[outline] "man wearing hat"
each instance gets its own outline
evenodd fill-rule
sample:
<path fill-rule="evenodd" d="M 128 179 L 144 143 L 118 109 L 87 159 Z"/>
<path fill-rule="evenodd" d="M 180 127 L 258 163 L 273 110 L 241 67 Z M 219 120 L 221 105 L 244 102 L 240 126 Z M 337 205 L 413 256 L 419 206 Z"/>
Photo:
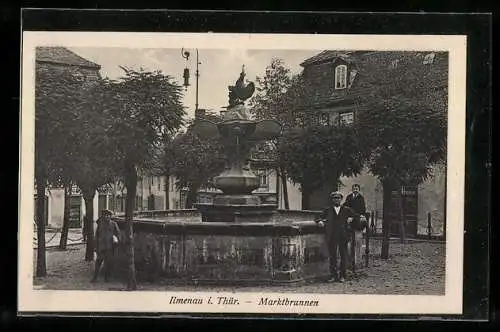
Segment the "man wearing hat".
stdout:
<path fill-rule="evenodd" d="M 101 265 L 104 263 L 104 267 L 105 281 L 108 281 L 110 272 L 111 272 L 113 262 L 115 246 L 120 242 L 120 231 L 116 222 L 110 219 L 114 212 L 107 210 L 103 210 L 101 213 L 101 217 L 96 221 L 97 225 L 95 240 L 95 250 L 97 254 L 95 265 L 94 275 L 91 281 L 95 282 L 97 279 Z"/>
<path fill-rule="evenodd" d="M 336 191 L 329 194 L 333 204 L 325 209 L 316 221 L 319 226 L 325 228 L 325 235 L 329 253 L 330 273 L 331 276 L 328 282 L 344 282 L 346 274 L 347 254 L 348 231 L 348 227 L 354 218 L 358 217 L 357 213 L 349 207 L 341 205 L 343 197 L 342 192 Z M 337 250 L 339 251 L 340 257 L 340 276 L 337 272 Z"/>

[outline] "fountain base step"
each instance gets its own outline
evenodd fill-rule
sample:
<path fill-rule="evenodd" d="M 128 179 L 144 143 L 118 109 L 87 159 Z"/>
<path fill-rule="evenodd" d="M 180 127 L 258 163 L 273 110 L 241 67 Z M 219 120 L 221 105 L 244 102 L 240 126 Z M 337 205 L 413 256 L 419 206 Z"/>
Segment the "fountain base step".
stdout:
<path fill-rule="evenodd" d="M 261 202 L 260 197 L 253 195 L 219 195 L 214 198 L 213 204 L 218 206 L 222 206 L 245 205 L 250 205 L 254 206 L 256 205 L 260 205 Z"/>

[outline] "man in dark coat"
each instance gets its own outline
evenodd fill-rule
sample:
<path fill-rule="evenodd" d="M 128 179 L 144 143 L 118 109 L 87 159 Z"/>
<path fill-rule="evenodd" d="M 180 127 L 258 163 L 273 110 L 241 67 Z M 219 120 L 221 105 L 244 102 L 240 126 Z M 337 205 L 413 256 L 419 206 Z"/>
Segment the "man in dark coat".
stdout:
<path fill-rule="evenodd" d="M 366 216 L 366 206 L 364 197 L 360 193 L 360 186 L 357 184 L 352 184 L 352 192 L 345 198 L 344 206 L 350 207 L 353 210 L 360 216 Z M 366 226 L 364 223 L 363 224 L 358 216 L 352 224 L 353 230 L 362 231 Z"/>
<path fill-rule="evenodd" d="M 360 216 L 354 218 L 350 231 L 350 247 L 351 257 L 353 265 L 353 271 L 355 267 L 361 260 L 360 260 L 363 254 L 363 230 L 367 227 L 366 206 L 364 197 L 360 193 L 360 184 L 352 184 L 352 192 L 347 196 L 345 201 L 343 205 L 349 207 Z"/>
<path fill-rule="evenodd" d="M 347 257 L 348 225 L 358 216 L 352 209 L 346 206 L 342 206 L 341 203 L 343 197 L 342 193 L 337 191 L 330 194 L 333 204 L 324 210 L 317 221 L 318 225 L 325 228 L 325 236 L 329 254 L 330 274 L 331 276 L 329 282 L 337 281 L 341 282 L 345 281 Z M 340 275 L 337 274 L 337 250 L 339 251 L 340 257 Z"/>
<path fill-rule="evenodd" d="M 105 281 L 108 281 L 112 267 L 115 247 L 120 242 L 120 231 L 116 221 L 111 220 L 112 212 L 108 210 L 103 210 L 100 218 L 96 221 L 97 225 L 95 240 L 95 250 L 97 254 L 95 265 L 94 275 L 91 281 L 95 282 L 97 279 L 101 265 L 104 263 L 104 267 Z"/>

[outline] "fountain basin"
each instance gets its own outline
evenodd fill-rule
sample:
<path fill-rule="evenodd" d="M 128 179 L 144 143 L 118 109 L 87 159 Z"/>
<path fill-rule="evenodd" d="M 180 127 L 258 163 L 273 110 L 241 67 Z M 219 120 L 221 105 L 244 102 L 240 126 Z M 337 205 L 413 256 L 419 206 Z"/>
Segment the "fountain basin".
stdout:
<path fill-rule="evenodd" d="M 158 281 L 166 280 L 190 282 L 231 283 L 243 284 L 284 283 L 300 282 L 308 279 L 326 277 L 328 273 L 328 257 L 322 229 L 313 221 L 317 212 L 289 211 L 282 213 L 278 211 L 266 222 L 253 221 L 249 222 L 202 222 L 201 218 L 196 221 L 182 221 L 177 217 L 160 217 L 156 219 L 139 215 L 134 218 L 134 236 L 136 271 L 138 280 Z M 122 243 L 117 250 L 117 271 L 126 275 L 127 265 L 126 248 Z M 121 229 L 125 227 L 123 217 L 114 217 Z"/>

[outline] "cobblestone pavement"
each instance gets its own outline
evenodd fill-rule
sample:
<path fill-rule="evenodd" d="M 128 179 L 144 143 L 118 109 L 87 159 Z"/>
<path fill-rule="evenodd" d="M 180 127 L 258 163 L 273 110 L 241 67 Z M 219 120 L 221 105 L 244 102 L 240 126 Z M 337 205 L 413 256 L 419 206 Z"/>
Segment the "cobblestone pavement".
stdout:
<path fill-rule="evenodd" d="M 358 275 L 349 277 L 345 283 L 312 282 L 300 285 L 232 287 L 225 287 L 201 285 L 176 285 L 164 283 L 138 283 L 138 290 L 179 291 L 244 292 L 279 292 L 302 293 L 384 294 L 423 295 L 444 295 L 445 283 L 445 243 L 433 242 L 410 242 L 405 245 L 395 242 L 390 247 L 391 257 L 387 260 L 380 259 L 380 241 L 375 240 L 371 243 L 374 254 L 369 267 L 358 271 Z M 113 281 L 106 283 L 100 281 L 94 284 L 89 282 L 93 269 L 93 262 L 84 262 L 84 245 L 69 246 L 65 252 L 54 249 L 47 250 L 47 277 L 34 279 L 34 289 L 81 290 L 125 290 L 125 283 L 118 281 Z"/>

